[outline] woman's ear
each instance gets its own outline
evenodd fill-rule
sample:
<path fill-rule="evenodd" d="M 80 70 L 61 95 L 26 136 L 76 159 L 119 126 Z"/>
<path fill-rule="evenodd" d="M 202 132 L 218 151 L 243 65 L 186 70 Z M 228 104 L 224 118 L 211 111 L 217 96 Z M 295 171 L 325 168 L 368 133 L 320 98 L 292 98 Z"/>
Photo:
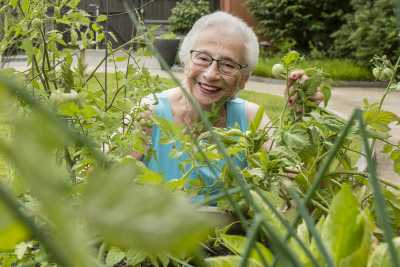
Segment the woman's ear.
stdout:
<path fill-rule="evenodd" d="M 246 73 L 242 75 L 239 81 L 238 88 L 239 88 L 241 89 L 239 90 L 244 89 L 245 85 L 247 82 L 250 76 L 250 74 L 248 73 Z"/>

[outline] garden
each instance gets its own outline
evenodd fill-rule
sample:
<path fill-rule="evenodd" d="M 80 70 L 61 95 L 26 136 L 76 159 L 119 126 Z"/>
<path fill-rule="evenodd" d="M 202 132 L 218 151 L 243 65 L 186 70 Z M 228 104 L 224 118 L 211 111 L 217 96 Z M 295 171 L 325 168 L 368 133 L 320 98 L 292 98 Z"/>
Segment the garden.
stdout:
<path fill-rule="evenodd" d="M 400 267 L 400 185 L 378 176 L 374 156 L 377 142 L 384 142 L 384 152 L 391 158 L 395 172 L 400 175 L 400 145 L 391 139 L 391 126 L 400 124 L 400 115 L 383 109 L 384 102 L 400 89 L 400 53 L 399 48 L 400 4 L 386 0 L 366 1 L 343 1 L 343 8 L 338 8 L 336 1 L 323 1 L 311 8 L 308 1 L 300 0 L 290 7 L 288 2 L 248 0 L 248 6 L 260 23 L 273 30 L 264 35 L 274 41 L 256 69 L 265 66 L 270 76 L 289 81 L 290 72 L 303 67 L 310 79 L 295 82 L 287 94 L 297 96 L 296 105 L 289 107 L 285 98 L 248 91 L 239 92 L 241 97 L 261 105 L 248 130 L 213 127 L 219 110 L 204 112 L 171 71 L 154 46 L 155 28 L 144 26 L 139 10 L 131 9 L 125 0 L 126 11 L 137 30 L 128 43 L 115 47 L 111 41 L 116 38 L 107 29 L 107 15 L 92 16 L 78 7 L 80 0 L 0 0 L 0 56 L 17 51 L 26 55 L 28 69 L 0 68 L 0 266 L 117 266 L 213 266 L 383 267 Z M 327 110 L 335 79 L 317 60 L 333 62 L 333 58 L 342 58 L 338 64 L 350 62 L 343 70 L 343 76 L 354 62 L 368 72 L 362 76 L 385 83 L 381 99 L 375 103 L 365 102 L 362 109 L 355 109 L 348 121 Z M 155 125 L 162 129 L 162 144 L 175 144 L 169 157 L 176 158 L 184 153 L 189 156 L 184 163 L 193 166 L 181 176 L 169 181 L 130 155 L 134 151 L 151 155 L 152 151 L 146 151 L 151 140 L 145 130 Z M 189 129 L 158 116 L 149 116 L 148 99 L 157 102 L 157 93 L 179 86 L 200 114 L 200 121 Z M 210 168 L 222 161 L 226 164 L 209 192 L 203 180 L 190 178 L 195 168 Z M 167 79 L 154 75 L 139 63 L 148 54 L 154 55 L 171 76 Z M 297 31 L 296 20 L 286 23 L 285 8 L 294 12 L 310 31 L 298 38 L 285 34 Z M 98 65 L 88 68 L 87 51 L 100 43 L 104 45 L 106 53 Z M 374 44 L 369 27 L 380 27 L 379 45 Z M 310 10 L 322 16 L 318 21 L 304 18 Z M 310 100 L 318 91 L 323 102 L 321 106 Z M 366 170 L 356 167 L 360 157 L 367 162 Z M 237 157 L 246 158 L 246 166 L 237 166 Z M 271 120 L 265 126 L 261 123 L 265 112 Z M 112 71 L 100 71 L 101 64 L 107 64 Z M 336 25 L 326 37 L 326 25 Z M 123 71 L 116 67 L 121 62 L 128 63 Z M 339 20 L 345 25 L 337 32 Z M 379 23 L 365 23 L 375 18 Z"/>

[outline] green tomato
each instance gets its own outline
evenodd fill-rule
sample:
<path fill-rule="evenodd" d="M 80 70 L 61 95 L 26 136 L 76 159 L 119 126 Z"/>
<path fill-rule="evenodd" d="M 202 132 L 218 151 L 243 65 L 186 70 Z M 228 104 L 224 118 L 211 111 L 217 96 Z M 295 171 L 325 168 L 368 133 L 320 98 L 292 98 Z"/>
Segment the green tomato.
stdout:
<path fill-rule="evenodd" d="M 374 77 L 378 80 L 380 80 L 381 73 L 381 69 L 380 67 L 376 67 L 374 68 L 373 68 L 372 72 Z"/>
<path fill-rule="evenodd" d="M 36 18 L 32 20 L 32 28 L 36 29 L 40 29 L 42 25 L 42 21 L 40 19 Z"/>
<path fill-rule="evenodd" d="M 393 74 L 393 70 L 390 68 L 387 67 L 383 69 L 381 73 L 381 80 L 390 80 L 392 78 Z"/>
<path fill-rule="evenodd" d="M 272 72 L 273 76 L 278 77 L 282 77 L 285 73 L 285 66 L 284 68 L 283 64 L 274 64 L 272 68 Z"/>

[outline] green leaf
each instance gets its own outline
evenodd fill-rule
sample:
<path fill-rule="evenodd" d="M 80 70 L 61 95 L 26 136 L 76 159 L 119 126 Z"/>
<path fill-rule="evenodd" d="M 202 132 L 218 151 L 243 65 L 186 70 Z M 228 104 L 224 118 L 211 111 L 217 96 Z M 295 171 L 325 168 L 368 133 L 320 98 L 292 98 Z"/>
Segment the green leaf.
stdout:
<path fill-rule="evenodd" d="M 105 15 L 100 15 L 96 18 L 96 22 L 102 22 L 107 21 L 107 16 Z"/>
<path fill-rule="evenodd" d="M 367 267 L 395 267 L 391 262 L 391 257 L 388 248 L 387 243 L 380 243 L 372 252 L 372 254 L 368 261 Z M 400 237 L 397 237 L 393 239 L 393 241 L 394 245 L 397 252 L 400 256 Z"/>
<path fill-rule="evenodd" d="M 152 185 L 160 185 L 164 183 L 164 177 L 162 176 L 158 173 L 151 170 L 147 168 L 143 168 L 143 169 L 142 173 L 138 175 L 136 180 L 138 183 Z"/>
<path fill-rule="evenodd" d="M 289 51 L 282 59 L 282 61 L 286 67 L 289 67 L 297 62 L 300 58 L 300 53 L 299 53 L 296 51 Z"/>
<path fill-rule="evenodd" d="M 14 8 L 16 8 L 19 1 L 20 0 L 10 0 L 9 4 Z"/>
<path fill-rule="evenodd" d="M 247 239 L 246 237 L 237 235 L 233 235 L 221 234 L 220 237 L 226 247 L 234 253 L 242 256 L 246 247 Z M 268 248 L 267 248 L 262 244 L 258 242 L 257 241 L 256 245 L 261 254 L 268 264 L 272 264 L 273 260 L 273 255 Z M 257 262 L 261 265 L 262 263 L 260 256 L 255 249 L 254 247 L 251 252 L 249 257 Z"/>
<path fill-rule="evenodd" d="M 127 57 L 123 56 L 119 56 L 114 58 L 115 62 L 123 62 L 127 60 Z"/>
<path fill-rule="evenodd" d="M 260 196 L 260 195 L 253 191 L 251 191 L 251 194 L 254 200 L 255 204 L 261 212 L 264 217 L 266 223 L 273 229 L 276 234 L 282 238 L 286 235 L 287 231 L 285 226 L 281 223 L 279 219 L 273 212 L 269 207 L 267 204 L 266 205 Z M 264 196 L 273 203 L 276 205 L 274 205 L 279 211 L 279 204 L 277 205 L 276 201 L 281 202 L 281 198 L 276 194 L 278 193 L 266 192 L 265 191 Z"/>
<path fill-rule="evenodd" d="M 132 266 L 135 266 L 143 262 L 146 258 L 147 257 L 145 253 L 139 250 L 129 249 L 126 254 L 127 261 L 127 265 L 128 264 Z"/>
<path fill-rule="evenodd" d="M 396 121 L 400 121 L 397 115 L 392 112 L 380 110 L 378 105 L 376 103 L 367 106 L 366 109 L 363 114 L 364 119 L 366 124 L 372 128 L 378 131 L 386 132 L 390 131 L 390 129 L 389 124 Z"/>
<path fill-rule="evenodd" d="M 367 262 L 368 256 L 370 251 L 372 239 L 372 226 L 370 222 L 370 216 L 368 210 L 363 210 L 359 217 L 359 222 L 360 226 L 363 230 L 363 234 L 361 238 L 361 242 L 358 248 L 355 250 L 348 256 L 342 259 L 340 263 L 340 267 L 364 267 Z"/>
<path fill-rule="evenodd" d="M 90 224 L 92 229 L 105 238 L 107 244 L 113 245 L 123 248 L 127 247 L 140 250 L 148 254 L 188 251 L 197 246 L 199 241 L 206 237 L 211 226 L 215 224 L 218 219 L 195 211 L 194 206 L 190 204 L 190 200 L 176 192 L 169 192 L 158 186 L 140 185 L 134 182 L 134 179 L 140 172 L 135 159 L 128 157 L 126 159 L 109 170 L 96 172 L 88 180 L 87 188 L 82 201 L 82 212 Z"/>
<path fill-rule="evenodd" d="M 33 242 L 31 241 L 29 242 L 23 242 L 18 244 L 15 248 L 15 253 L 17 257 L 17 259 L 22 259 L 27 251 L 33 247 Z"/>
<path fill-rule="evenodd" d="M 393 149 L 393 145 L 389 144 L 385 144 L 383 147 L 383 153 L 390 153 Z"/>
<path fill-rule="evenodd" d="M 20 47 L 24 50 L 28 58 L 31 58 L 32 57 L 34 53 L 34 49 L 33 46 L 32 41 L 28 39 L 24 39 L 22 42 Z"/>
<path fill-rule="evenodd" d="M 260 126 L 262 120 L 265 113 L 265 109 L 264 105 L 261 105 L 258 109 L 258 110 L 253 120 L 250 125 L 250 128 L 253 133 L 255 133 Z"/>
<path fill-rule="evenodd" d="M 112 247 L 108 252 L 106 257 L 105 262 L 108 267 L 111 267 L 118 263 L 125 258 L 125 253 L 120 249 L 116 247 Z"/>
<path fill-rule="evenodd" d="M 324 83 L 320 85 L 320 90 L 322 93 L 324 97 L 324 106 L 326 107 L 331 97 L 331 86 L 327 84 Z"/>
<path fill-rule="evenodd" d="M 26 16 L 28 16 L 28 12 L 30 7 L 30 0 L 22 0 L 21 3 L 21 8 L 25 15 Z"/>
<path fill-rule="evenodd" d="M 80 2 L 80 0 L 70 0 L 67 4 L 68 6 L 72 8 L 76 8 Z"/>
<path fill-rule="evenodd" d="M 14 218 L 4 206 L 0 201 L 0 250 L 13 250 L 17 244 L 28 239 L 30 237 L 30 233 L 28 229 L 24 225 Z"/>
<path fill-rule="evenodd" d="M 291 150 L 296 151 L 300 151 L 304 149 L 308 146 L 310 145 L 309 134 L 308 136 L 307 130 L 303 128 L 296 124 L 287 130 L 282 132 L 282 140 Z"/>
<path fill-rule="evenodd" d="M 336 267 L 337 266 L 365 266 L 372 237 L 372 232 L 366 215 L 360 211 L 359 203 L 353 194 L 349 185 L 344 184 L 338 194 L 333 198 L 329 212 L 322 231 L 322 238 L 326 243 L 332 255 Z"/>
<path fill-rule="evenodd" d="M 239 266 L 241 260 L 241 256 L 218 256 L 220 257 L 216 257 L 206 258 L 205 260 L 209 267 L 235 267 Z M 249 259 L 248 264 L 249 267 L 261 267 L 262 265 L 251 259 Z"/>

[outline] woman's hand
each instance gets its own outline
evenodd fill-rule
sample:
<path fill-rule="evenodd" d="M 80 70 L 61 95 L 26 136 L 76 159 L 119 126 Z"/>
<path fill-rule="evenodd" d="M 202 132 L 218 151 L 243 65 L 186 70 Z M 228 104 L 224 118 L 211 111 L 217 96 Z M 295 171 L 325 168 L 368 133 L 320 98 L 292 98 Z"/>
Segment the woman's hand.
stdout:
<path fill-rule="evenodd" d="M 286 87 L 285 90 L 285 95 L 287 98 L 289 108 L 290 107 L 294 108 L 297 100 L 298 99 L 298 95 L 294 87 L 295 82 L 300 82 L 298 83 L 303 84 L 310 78 L 305 74 L 304 70 L 299 69 L 301 70 L 295 70 L 290 73 L 288 78 L 288 82 Z M 318 105 L 324 100 L 324 96 L 320 90 L 318 88 L 313 96 L 308 97 L 308 101 L 309 100 L 313 101 L 316 105 Z"/>

